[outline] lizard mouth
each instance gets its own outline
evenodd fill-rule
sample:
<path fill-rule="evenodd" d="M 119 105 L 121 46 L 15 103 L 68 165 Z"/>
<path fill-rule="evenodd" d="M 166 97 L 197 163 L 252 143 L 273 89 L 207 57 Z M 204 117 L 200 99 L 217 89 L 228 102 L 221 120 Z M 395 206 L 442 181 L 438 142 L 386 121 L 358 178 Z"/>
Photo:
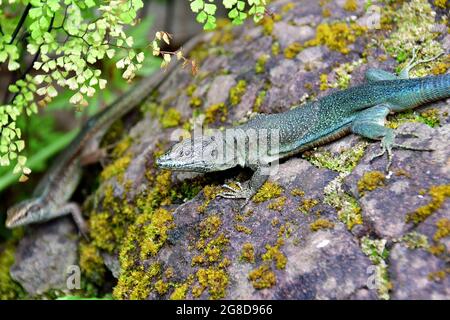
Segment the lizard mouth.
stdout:
<path fill-rule="evenodd" d="M 188 166 L 179 164 L 176 163 L 178 162 L 173 161 L 167 157 L 163 156 L 162 156 L 156 160 L 156 166 L 162 169 L 169 169 L 181 171 L 182 169 L 189 170 Z"/>
<path fill-rule="evenodd" d="M 7 210 L 7 217 L 5 222 L 5 226 L 10 229 L 24 225 L 33 222 L 31 218 L 32 218 L 35 213 L 40 211 L 41 209 L 40 205 L 36 203 L 35 198 L 30 200 L 26 200 L 15 205 L 11 207 Z"/>
<path fill-rule="evenodd" d="M 14 219 L 12 214 L 8 211 L 7 216 L 7 218 L 5 222 L 5 226 L 10 229 L 16 227 L 17 225 L 17 219 Z"/>
<path fill-rule="evenodd" d="M 183 161 L 175 161 L 168 155 L 164 155 L 156 160 L 156 164 L 158 168 L 172 170 L 176 171 L 199 172 L 207 172 L 206 167 L 207 167 L 204 161 L 197 162 L 193 161 L 187 162 L 185 158 Z"/>
<path fill-rule="evenodd" d="M 168 168 L 173 168 L 174 166 L 174 165 L 167 157 L 163 155 L 164 156 L 159 157 L 156 161 L 157 168 L 158 167 L 163 169 Z"/>

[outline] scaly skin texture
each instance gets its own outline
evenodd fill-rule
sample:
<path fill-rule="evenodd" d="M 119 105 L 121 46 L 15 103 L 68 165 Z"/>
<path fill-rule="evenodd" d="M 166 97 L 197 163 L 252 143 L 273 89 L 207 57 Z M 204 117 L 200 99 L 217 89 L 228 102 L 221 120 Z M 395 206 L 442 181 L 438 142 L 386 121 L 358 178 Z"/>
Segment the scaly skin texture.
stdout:
<path fill-rule="evenodd" d="M 45 221 L 71 213 L 81 233 L 86 236 L 88 230 L 77 203 L 68 202 L 79 183 L 82 171 L 82 160 L 85 155 L 97 150 L 102 137 L 113 123 L 135 107 L 140 105 L 171 73 L 180 63 L 172 63 L 168 68 L 151 77 L 140 82 L 128 93 L 122 96 L 109 106 L 88 120 L 80 132 L 64 151 L 56 158 L 53 164 L 38 184 L 31 199 L 25 200 L 8 209 L 6 227 L 11 228 Z M 185 45 L 183 49 L 184 54 L 189 52 L 203 40 L 201 36 L 194 38 Z"/>
<path fill-rule="evenodd" d="M 428 102 L 450 97 L 450 74 L 414 79 L 409 79 L 409 70 L 419 63 L 432 61 L 436 57 L 425 61 L 414 62 L 414 58 L 398 76 L 379 69 L 369 69 L 366 74 L 366 83 L 346 90 L 333 93 L 307 105 L 279 114 L 257 116 L 245 124 L 231 129 L 234 135 L 231 139 L 227 132 L 196 136 L 191 139 L 186 139 L 177 144 L 157 160 L 159 167 L 171 170 L 203 172 L 210 172 L 224 170 L 237 166 L 248 167 L 255 171 L 250 181 L 244 186 L 238 183 L 238 189 L 224 186 L 228 191 L 220 195 L 227 198 L 242 198 L 248 201 L 258 190 L 267 179 L 272 165 L 278 160 L 337 139 L 351 132 L 372 139 L 381 140 L 382 151 L 377 157 L 387 153 L 388 159 L 386 168 L 388 172 L 392 158 L 392 148 L 430 151 L 394 143 L 395 134 L 393 130 L 384 126 L 386 116 L 390 113 L 412 109 Z M 267 152 L 259 147 L 261 142 L 268 144 Z"/>

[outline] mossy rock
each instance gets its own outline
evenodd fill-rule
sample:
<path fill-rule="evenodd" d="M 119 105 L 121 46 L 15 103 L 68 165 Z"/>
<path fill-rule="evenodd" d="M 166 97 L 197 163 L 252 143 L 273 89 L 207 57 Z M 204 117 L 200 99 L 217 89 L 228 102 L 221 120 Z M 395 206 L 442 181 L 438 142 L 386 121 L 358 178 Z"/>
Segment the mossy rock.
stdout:
<path fill-rule="evenodd" d="M 414 11 L 418 20 L 428 24 L 431 18 L 420 13 L 437 9 L 424 0 L 385 4 L 381 29 L 368 29 L 358 24 L 368 20 L 362 1 L 303 1 L 280 1 L 270 5 L 271 10 L 278 13 L 272 21 L 269 16 L 257 25 L 251 23 L 210 34 L 195 54 L 204 58 L 199 63 L 199 76 L 194 79 L 186 69 L 177 69 L 143 111 L 142 119 L 126 128 L 129 144 L 102 173 L 100 185 L 92 197 L 87 215 L 95 232 L 83 259 L 86 270 L 97 283 L 100 275 L 109 276 L 107 271 L 94 273 L 89 269 L 107 255 L 106 266 L 120 265 L 120 273 L 113 289 L 114 299 L 321 299 L 450 298 L 445 266 L 445 252 L 449 247 L 446 219 L 450 218 L 450 201 L 445 188 L 450 182 L 448 166 L 450 133 L 449 106 L 444 100 L 422 108 L 415 114 L 389 119 L 398 131 L 418 134 L 420 138 L 400 137 L 405 143 L 435 149 L 431 152 L 394 150 L 392 174 L 385 174 L 386 161 L 384 157 L 369 161 L 379 150 L 379 144 L 351 136 L 281 162 L 277 172 L 243 210 L 240 201 L 220 198 L 221 185 L 229 180 L 247 180 L 248 172 L 238 169 L 204 175 L 156 170 L 155 158 L 170 147 L 177 129 L 192 128 L 200 117 L 205 116 L 210 127 L 228 126 L 246 121 L 254 111 L 269 113 L 286 111 L 336 90 L 361 83 L 366 68 L 376 67 L 391 71 L 412 53 L 407 50 L 415 38 L 401 34 Z M 420 33 L 436 50 L 448 43 L 448 33 Z M 379 270 L 381 275 L 376 285 L 368 287 L 368 270 Z M 443 70 L 441 65 L 431 65 L 416 71 L 420 75 Z M 398 44 L 399 39 L 407 39 L 401 51 L 381 49 L 386 45 Z M 410 233 L 420 230 L 421 245 L 411 245 Z M 282 26 L 289 26 L 289 32 L 280 37 Z M 417 265 L 423 265 L 429 277 L 423 273 Z M 399 12 L 405 13 L 404 20 L 397 17 Z M 424 49 L 421 55 L 431 53 Z M 420 289 L 414 283 L 424 284 Z"/>

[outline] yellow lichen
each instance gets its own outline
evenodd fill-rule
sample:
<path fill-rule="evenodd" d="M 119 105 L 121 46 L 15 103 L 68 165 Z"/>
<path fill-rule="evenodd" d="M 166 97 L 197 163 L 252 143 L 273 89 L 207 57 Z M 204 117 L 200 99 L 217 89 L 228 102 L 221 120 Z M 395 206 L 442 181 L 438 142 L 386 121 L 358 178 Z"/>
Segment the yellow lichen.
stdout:
<path fill-rule="evenodd" d="M 330 229 L 334 228 L 334 223 L 330 221 L 327 219 L 319 218 L 321 219 L 318 219 L 312 223 L 310 224 L 310 228 L 313 232 L 317 231 L 321 229 Z"/>
<path fill-rule="evenodd" d="M 297 42 L 293 42 L 284 49 L 284 54 L 285 58 L 289 59 L 293 59 L 303 48 L 301 44 Z"/>
<path fill-rule="evenodd" d="M 145 210 L 150 209 L 154 209 L 161 205 L 167 205 L 171 204 L 171 186 L 172 182 L 171 178 L 172 176 L 172 172 L 167 170 L 161 170 L 155 177 L 154 173 L 149 171 L 146 175 L 147 179 L 153 183 L 153 187 L 145 198 L 143 199 L 144 203 L 137 201 L 138 205 Z"/>
<path fill-rule="evenodd" d="M 430 246 L 427 251 L 436 256 L 438 256 L 442 254 L 446 251 L 446 246 L 444 244 L 440 243 L 438 243 L 438 244 Z"/>
<path fill-rule="evenodd" d="M 204 268 L 198 270 L 196 274 L 199 284 L 202 288 L 202 291 L 207 289 L 211 299 L 219 299 L 224 298 L 226 293 L 226 289 L 229 283 L 228 275 L 227 275 L 226 271 L 220 268 L 216 267 L 211 267 L 206 269 Z"/>
<path fill-rule="evenodd" d="M 130 136 L 126 136 L 120 140 L 116 145 L 112 151 L 111 154 L 115 159 L 122 157 L 132 144 L 133 140 Z"/>
<path fill-rule="evenodd" d="M 358 5 L 356 0 L 346 0 L 346 2 L 344 4 L 343 8 L 347 11 L 353 12 L 357 10 L 358 9 Z"/>
<path fill-rule="evenodd" d="M 279 225 L 280 224 L 280 220 L 276 217 L 273 219 L 272 219 L 271 223 L 272 227 L 275 227 Z"/>
<path fill-rule="evenodd" d="M 204 256 L 202 255 L 198 255 L 194 256 L 191 260 L 191 266 L 200 265 L 205 263 L 206 262 Z"/>
<path fill-rule="evenodd" d="M 220 260 L 222 256 L 224 247 L 229 244 L 229 240 L 224 234 L 220 234 L 217 238 L 211 240 L 206 246 L 203 251 L 203 254 L 206 260 L 211 263 L 216 262 Z"/>
<path fill-rule="evenodd" d="M 222 222 L 218 215 L 211 215 L 200 222 L 199 226 L 200 230 L 200 239 L 196 242 L 195 246 L 197 250 L 202 250 L 201 254 L 194 256 L 191 263 L 192 265 L 217 262 L 222 258 L 223 251 L 226 245 L 228 245 L 229 241 L 228 237 L 222 233 L 208 242 L 207 241 L 208 239 L 213 237 L 217 234 L 220 229 Z"/>
<path fill-rule="evenodd" d="M 259 90 L 257 97 L 256 95 L 255 101 L 253 105 L 253 112 L 258 113 L 260 110 L 260 108 L 264 101 L 267 93 L 266 90 L 261 90 L 260 92 Z"/>
<path fill-rule="evenodd" d="M 214 104 L 208 107 L 205 111 L 205 122 L 206 124 L 210 124 L 216 122 L 216 121 L 225 122 L 227 118 L 228 112 L 227 108 L 224 103 L 217 103 L 219 104 Z"/>
<path fill-rule="evenodd" d="M 287 259 L 285 255 L 280 251 L 281 246 L 285 245 L 284 244 L 284 240 L 282 239 L 278 239 L 276 245 L 272 246 L 268 244 L 265 246 L 266 250 L 266 253 L 265 253 L 261 256 L 264 261 L 274 261 L 277 269 L 284 269 L 286 265 L 287 261 Z"/>
<path fill-rule="evenodd" d="M 177 285 L 175 288 L 169 298 L 171 300 L 184 300 L 186 297 L 187 292 L 189 288 L 189 284 L 187 283 L 183 283 L 185 284 Z"/>
<path fill-rule="evenodd" d="M 221 258 L 222 250 L 220 247 L 212 245 L 208 245 L 204 250 L 204 256 L 206 257 L 208 262 L 217 262 Z"/>
<path fill-rule="evenodd" d="M 192 97 L 189 102 L 190 107 L 194 108 L 198 108 L 202 106 L 203 104 L 203 100 L 199 97 Z"/>
<path fill-rule="evenodd" d="M 0 300 L 11 300 L 23 298 L 25 294 L 23 290 L 20 285 L 13 280 L 10 275 L 9 271 L 14 262 L 14 253 L 15 249 L 13 244 L 9 243 L 0 253 Z"/>
<path fill-rule="evenodd" d="M 136 223 L 142 225 L 143 237 L 141 243 L 141 259 L 144 260 L 150 256 L 156 255 L 159 250 L 164 243 L 167 239 L 167 232 L 174 227 L 173 222 L 173 216 L 171 212 L 162 208 L 158 208 L 154 213 L 148 214 L 145 213 L 141 215 L 136 219 Z"/>
<path fill-rule="evenodd" d="M 283 191 L 282 187 L 275 183 L 270 181 L 266 181 L 263 185 L 253 197 L 253 201 L 257 203 L 266 201 L 267 200 L 275 198 L 280 196 Z"/>
<path fill-rule="evenodd" d="M 328 89 L 329 88 L 328 79 L 328 75 L 326 74 L 321 74 L 319 78 L 320 80 L 320 84 L 319 89 L 322 91 L 324 91 Z"/>
<path fill-rule="evenodd" d="M 101 181 L 105 181 L 113 177 L 117 177 L 119 181 L 122 181 L 124 172 L 125 172 L 132 159 L 131 155 L 126 155 L 116 160 L 104 168 L 102 172 L 100 173 L 100 177 Z"/>
<path fill-rule="evenodd" d="M 296 196 L 303 197 L 305 194 L 306 193 L 302 190 L 298 188 L 294 188 L 291 192 L 291 195 Z"/>
<path fill-rule="evenodd" d="M 198 87 L 194 84 L 190 84 L 186 89 L 186 94 L 188 97 L 192 97 L 197 88 Z"/>
<path fill-rule="evenodd" d="M 447 269 L 435 271 L 436 272 L 430 272 L 428 275 L 428 280 L 436 282 L 441 282 L 446 278 L 449 273 L 450 275 L 450 268 L 447 268 Z"/>
<path fill-rule="evenodd" d="M 436 75 L 445 74 L 450 67 L 450 64 L 445 62 L 437 62 L 434 67 L 431 69 L 431 73 L 434 75 Z"/>
<path fill-rule="evenodd" d="M 222 46 L 233 41 L 234 37 L 232 31 L 227 29 L 225 30 L 217 30 L 214 34 L 210 41 L 210 42 L 213 46 L 220 45 Z"/>
<path fill-rule="evenodd" d="M 332 50 L 338 51 L 344 54 L 348 54 L 350 50 L 347 45 L 354 43 L 358 36 L 362 35 L 367 29 L 354 23 L 348 24 L 344 22 L 337 22 L 332 24 L 324 23 L 319 25 L 316 30 L 316 35 L 314 39 L 308 40 L 305 44 L 306 47 L 312 46 L 325 45 Z"/>
<path fill-rule="evenodd" d="M 255 261 L 255 252 L 253 245 L 250 243 L 244 243 L 242 247 L 240 260 L 250 263 L 254 263 Z"/>
<path fill-rule="evenodd" d="M 222 190 L 220 186 L 212 185 L 208 185 L 204 187 L 203 191 L 205 199 L 206 199 L 203 204 L 198 207 L 197 210 L 200 213 L 204 213 L 211 200 L 215 198 L 221 191 Z"/>
<path fill-rule="evenodd" d="M 450 234 L 450 220 L 447 218 L 440 218 L 436 223 L 437 230 L 436 231 L 433 237 L 434 242 L 435 241 L 438 241 L 443 238 L 448 237 Z"/>
<path fill-rule="evenodd" d="M 331 10 L 328 8 L 323 8 L 322 12 L 322 16 L 325 18 L 327 18 L 331 16 Z"/>
<path fill-rule="evenodd" d="M 443 9 L 446 9 L 447 5 L 447 0 L 435 0 L 434 2 L 435 6 L 439 7 Z"/>
<path fill-rule="evenodd" d="M 282 197 L 278 197 L 280 198 L 276 199 L 267 206 L 267 208 L 273 210 L 281 212 L 284 207 L 285 203 L 287 199 L 288 198 L 284 196 Z"/>
<path fill-rule="evenodd" d="M 219 230 L 222 224 L 222 221 L 218 215 L 211 215 L 206 218 L 200 222 L 199 227 L 200 225 L 200 236 L 203 238 L 209 238 L 215 236 Z"/>
<path fill-rule="evenodd" d="M 113 189 L 111 185 L 107 185 L 104 191 L 104 198 L 101 205 L 103 212 L 92 212 L 90 219 L 91 235 L 95 246 L 112 253 L 119 252 L 119 258 L 121 273 L 117 285 L 114 290 L 114 297 L 124 299 L 146 299 L 151 291 L 164 291 L 164 285 L 158 282 L 156 286 L 151 282 L 156 281 L 155 277 L 159 275 L 160 269 L 158 264 L 142 267 L 140 261 L 147 260 L 151 256 L 155 256 L 166 242 L 168 235 L 168 231 L 174 227 L 173 216 L 168 210 L 161 208 L 161 205 L 169 205 L 182 186 L 172 186 L 171 171 L 157 171 L 152 167 L 144 174 L 148 181 L 147 190 L 139 194 L 132 201 L 127 198 L 126 193 L 123 193 L 123 199 L 117 198 L 113 195 Z"/>
<path fill-rule="evenodd" d="M 101 284 L 106 270 L 104 264 L 103 260 L 98 249 L 95 245 L 91 244 L 81 243 L 79 247 L 79 263 L 81 270 L 86 277 L 91 281 L 97 284 Z"/>
<path fill-rule="evenodd" d="M 318 204 L 319 204 L 319 201 L 315 199 L 304 199 L 298 209 L 300 211 L 305 214 L 309 213 L 309 212 L 312 208 Z"/>
<path fill-rule="evenodd" d="M 291 2 L 290 2 L 286 4 L 281 7 L 281 11 L 284 13 L 285 13 L 291 10 L 295 7 L 295 4 Z"/>
<path fill-rule="evenodd" d="M 258 74 L 263 73 L 265 70 L 265 66 L 269 58 L 269 55 L 265 54 L 262 54 L 262 55 L 258 57 L 255 67 L 255 72 Z"/>
<path fill-rule="evenodd" d="M 440 208 L 443 204 L 446 199 L 450 197 L 450 184 L 446 185 L 432 186 L 429 190 L 429 194 L 432 200 L 427 204 L 418 208 L 413 212 L 409 213 L 406 218 L 406 222 L 413 222 L 414 224 L 418 224 L 423 221 L 434 212 Z"/>
<path fill-rule="evenodd" d="M 169 284 L 164 282 L 164 281 L 160 279 L 161 280 L 156 281 L 154 285 L 154 287 L 156 291 L 159 295 L 163 295 L 167 292 L 169 288 Z"/>
<path fill-rule="evenodd" d="M 168 128 L 175 127 L 179 125 L 181 120 L 181 115 L 179 111 L 174 108 L 169 108 L 164 114 L 161 120 L 161 124 L 163 128 Z"/>
<path fill-rule="evenodd" d="M 239 232 L 244 233 L 249 235 L 252 234 L 252 230 L 249 228 L 245 226 L 240 224 L 236 224 L 234 227 L 237 232 Z"/>
<path fill-rule="evenodd" d="M 361 178 L 358 182 L 357 187 L 358 185 L 358 190 L 360 194 L 364 194 L 364 191 L 372 191 L 376 189 L 385 185 L 385 175 L 380 171 L 371 171 L 369 172 L 365 172 Z"/>
<path fill-rule="evenodd" d="M 164 275 L 167 279 L 168 279 L 172 278 L 174 275 L 174 271 L 173 267 L 169 267 L 165 270 Z"/>
<path fill-rule="evenodd" d="M 116 299 L 120 299 L 141 300 L 148 299 L 151 289 L 151 282 L 153 278 L 158 274 L 154 272 L 154 268 L 152 265 L 147 271 L 142 265 L 135 270 L 133 270 L 126 274 L 121 273 L 117 284 L 113 291 L 113 297 Z"/>
<path fill-rule="evenodd" d="M 271 51 L 274 56 L 277 56 L 280 52 L 280 46 L 279 42 L 274 42 L 271 47 Z"/>
<path fill-rule="evenodd" d="M 268 265 L 265 264 L 253 270 L 249 273 L 248 278 L 252 283 L 253 287 L 256 289 L 262 289 L 269 288 L 275 285 L 276 283 L 276 276 L 275 274 Z"/>
<path fill-rule="evenodd" d="M 93 242 L 97 247 L 105 250 L 109 252 L 112 252 L 116 244 L 116 240 L 114 235 L 111 231 L 110 220 L 110 214 L 107 212 L 98 213 L 92 214 L 89 220 L 89 225 L 90 233 L 93 238 Z"/>
<path fill-rule="evenodd" d="M 247 82 L 244 80 L 239 80 L 237 84 L 233 87 L 230 89 L 229 96 L 230 101 L 231 105 L 235 106 L 239 104 L 244 93 L 245 93 L 247 86 Z"/>
<path fill-rule="evenodd" d="M 273 17 L 268 16 L 264 16 L 263 19 L 260 20 L 259 24 L 262 25 L 264 34 L 268 36 L 272 35 L 274 24 L 274 19 L 271 18 Z"/>

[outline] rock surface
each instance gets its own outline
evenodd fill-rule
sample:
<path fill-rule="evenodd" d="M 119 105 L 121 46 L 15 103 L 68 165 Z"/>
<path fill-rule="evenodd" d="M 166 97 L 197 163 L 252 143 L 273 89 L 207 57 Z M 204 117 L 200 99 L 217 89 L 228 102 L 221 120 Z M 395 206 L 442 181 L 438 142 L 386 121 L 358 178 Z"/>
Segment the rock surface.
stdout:
<path fill-rule="evenodd" d="M 126 299 L 143 298 L 157 299 L 178 298 L 281 299 L 419 299 L 450 298 L 448 236 L 435 235 L 450 221 L 450 200 L 443 190 L 450 185 L 450 101 L 442 101 L 423 107 L 398 126 L 398 132 L 418 134 L 418 139 L 408 135 L 398 138 L 406 144 L 433 148 L 433 152 L 394 150 L 392 173 L 384 175 L 386 158 L 368 161 L 379 149 L 379 144 L 354 136 L 347 137 L 301 156 L 297 156 L 281 163 L 276 174 L 270 178 L 266 197 L 259 202 L 253 201 L 241 210 L 241 202 L 213 197 L 219 186 L 230 180 L 246 180 L 250 172 L 239 169 L 205 175 L 182 173 L 167 174 L 154 168 L 154 157 L 178 139 L 180 129 L 193 126 L 192 114 L 204 114 L 211 127 L 229 126 L 246 120 L 252 111 L 271 113 L 281 112 L 308 99 L 325 95 L 343 86 L 360 84 L 368 67 L 377 67 L 392 71 L 398 64 L 381 49 L 381 42 L 390 37 L 389 30 L 372 30 L 343 41 L 349 52 L 344 54 L 326 42 L 310 46 L 288 55 L 286 51 L 294 41 L 302 44 L 315 38 L 318 24 L 356 20 L 364 18 L 363 1 L 356 1 L 357 11 L 345 9 L 346 1 L 329 1 L 322 8 L 317 2 L 303 1 L 294 2 L 278 1 L 270 9 L 281 14 L 274 23 L 267 21 L 262 26 L 249 23 L 239 28 L 228 27 L 206 36 L 203 59 L 199 59 L 199 75 L 193 79 L 185 69 L 177 70 L 159 90 L 159 94 L 151 99 L 141 120 L 133 124 L 127 135 L 133 141 L 122 156 L 131 155 L 131 159 L 118 174 L 101 182 L 87 213 L 91 220 L 91 230 L 101 231 L 97 224 L 104 215 L 108 225 L 103 233 L 92 234 L 94 247 L 108 253 L 107 266 L 114 266 L 114 275 L 120 277 L 113 296 Z M 60 287 L 62 279 L 56 275 L 40 271 L 38 280 L 33 279 L 36 265 L 48 271 L 50 265 L 61 270 L 75 259 L 76 241 L 64 239 L 69 232 L 65 220 L 59 220 L 47 225 L 37 227 L 23 239 L 17 252 L 17 262 L 11 273 L 31 295 L 47 289 Z M 440 123 L 433 128 L 421 122 L 420 112 L 437 108 Z M 430 203 L 434 205 L 429 215 L 416 223 L 409 222 L 407 216 Z M 174 125 L 164 125 L 171 109 L 181 117 Z M 438 200 L 430 196 L 430 189 L 441 186 Z M 440 43 L 448 42 L 448 35 L 440 34 L 435 39 Z M 372 189 L 367 173 L 378 179 Z M 212 110 L 211 105 L 224 103 L 225 108 Z M 325 8 L 331 12 L 330 18 L 321 16 Z M 162 114 L 154 111 L 159 105 L 164 108 Z M 430 5 L 418 0 L 413 5 Z M 432 8 L 438 11 L 437 19 L 443 14 L 441 9 Z M 325 85 L 320 75 L 328 76 Z"/>
<path fill-rule="evenodd" d="M 71 291 L 67 287 L 67 282 L 68 276 L 72 274 L 70 267 L 78 265 L 78 259 L 77 250 L 78 242 L 76 234 L 76 229 L 70 218 L 65 218 L 47 223 L 44 225 L 31 228 L 19 244 L 16 253 L 16 257 L 15 264 L 11 267 L 10 272 L 13 279 L 19 282 L 30 295 L 40 295 L 45 293 L 50 290 Z"/>

